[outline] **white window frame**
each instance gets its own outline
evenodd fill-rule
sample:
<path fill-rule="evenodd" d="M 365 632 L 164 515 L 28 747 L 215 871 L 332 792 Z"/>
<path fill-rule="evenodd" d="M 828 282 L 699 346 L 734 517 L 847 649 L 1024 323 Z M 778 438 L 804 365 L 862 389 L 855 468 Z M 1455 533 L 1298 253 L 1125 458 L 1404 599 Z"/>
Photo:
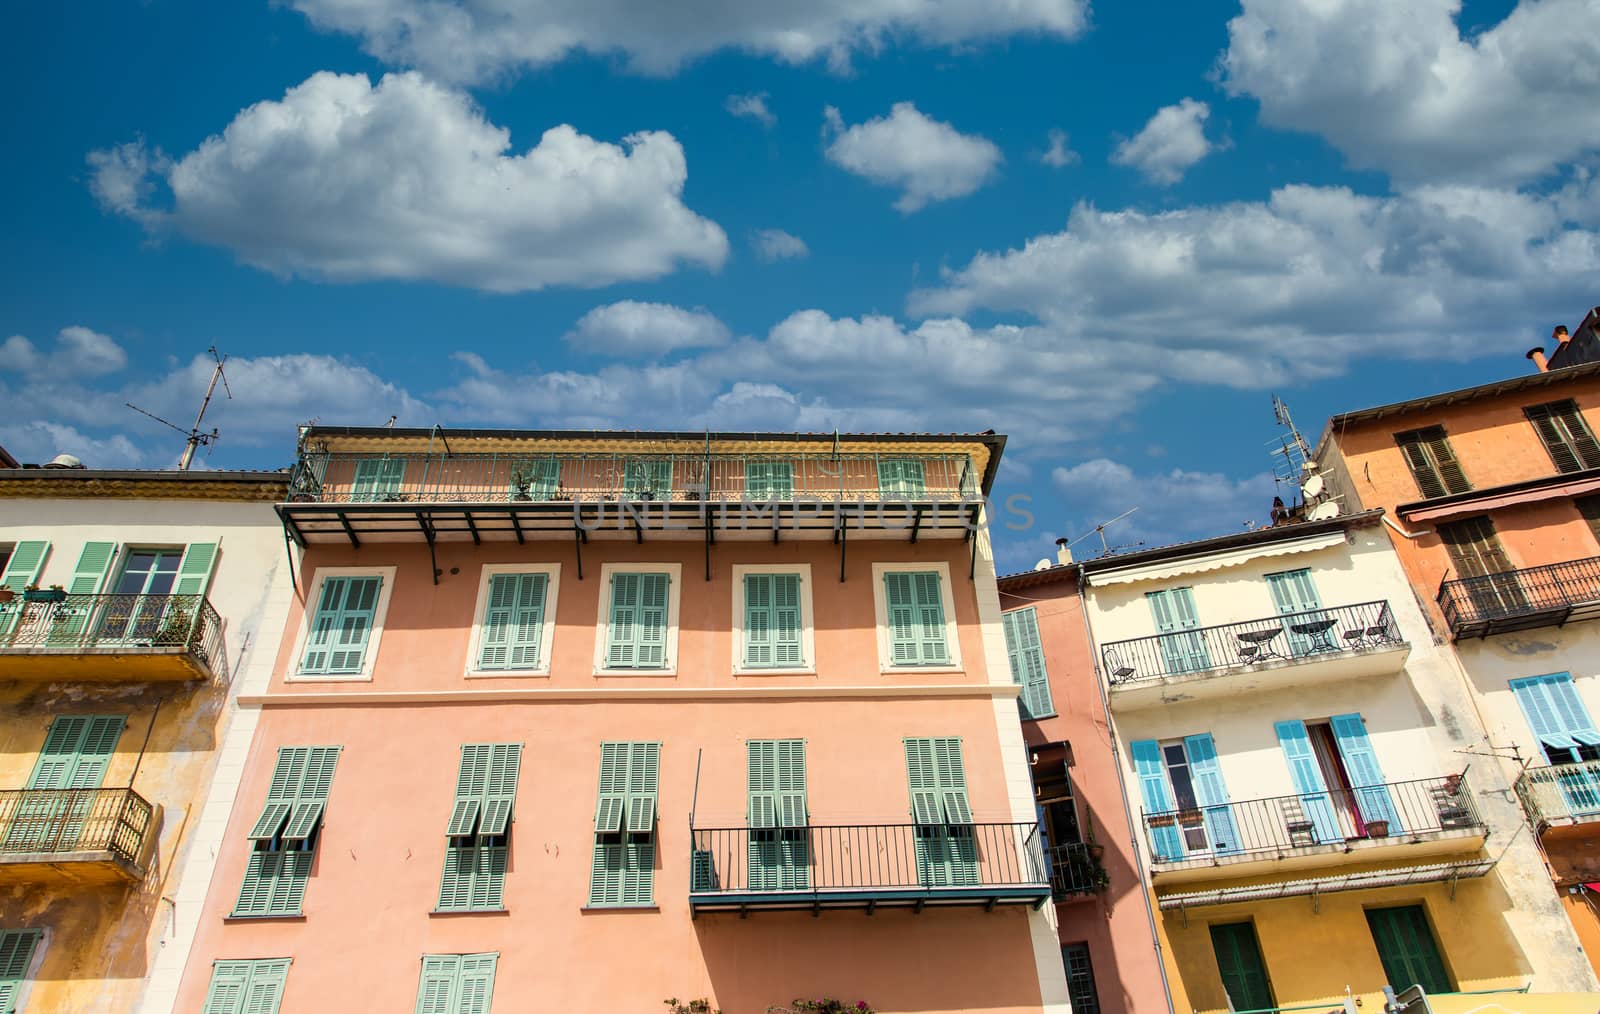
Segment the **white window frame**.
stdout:
<path fill-rule="evenodd" d="M 604 563 L 601 568 L 600 611 L 596 618 L 596 635 L 593 674 L 597 676 L 627 676 L 652 678 L 677 676 L 679 620 L 682 578 L 682 565 L 677 563 L 619 563 Z M 663 573 L 669 576 L 669 593 L 667 607 L 667 624 L 664 665 L 660 668 L 645 669 L 633 668 L 611 668 L 606 665 L 610 629 L 612 576 L 617 573 Z"/>
<path fill-rule="evenodd" d="M 371 682 L 385 624 L 387 611 L 397 572 L 397 566 L 375 567 L 322 567 L 315 570 L 301 612 L 300 629 L 296 638 L 295 649 L 286 672 L 285 682 L 324 683 L 351 682 Z M 378 575 L 381 579 L 380 593 L 374 610 L 373 623 L 361 673 L 329 675 L 301 673 L 309 633 L 312 628 L 325 580 L 331 577 L 357 577 Z"/>
<path fill-rule="evenodd" d="M 546 677 L 550 675 L 556 604 L 558 600 L 560 569 L 560 563 L 538 564 L 483 564 L 464 675 L 468 678 L 507 678 Z M 479 668 L 484 621 L 493 577 L 505 574 L 545 574 L 547 579 L 542 627 L 539 645 L 539 666 L 531 669 L 509 669 L 483 670 Z"/>
<path fill-rule="evenodd" d="M 813 675 L 817 672 L 814 642 L 814 623 L 810 564 L 754 564 L 733 566 L 732 614 L 733 646 L 732 671 L 734 675 L 762 676 L 775 675 Z M 753 574 L 796 574 L 799 578 L 802 665 L 786 667 L 753 667 L 745 665 L 745 576 Z"/>
<path fill-rule="evenodd" d="M 872 576 L 876 631 L 880 673 L 964 673 L 958 638 L 949 565 L 945 562 L 909 562 L 905 563 L 873 563 Z M 945 619 L 946 641 L 950 656 L 949 662 L 940 666 L 906 665 L 893 665 L 891 649 L 884 576 L 889 573 L 936 571 L 940 576 L 941 601 Z"/>

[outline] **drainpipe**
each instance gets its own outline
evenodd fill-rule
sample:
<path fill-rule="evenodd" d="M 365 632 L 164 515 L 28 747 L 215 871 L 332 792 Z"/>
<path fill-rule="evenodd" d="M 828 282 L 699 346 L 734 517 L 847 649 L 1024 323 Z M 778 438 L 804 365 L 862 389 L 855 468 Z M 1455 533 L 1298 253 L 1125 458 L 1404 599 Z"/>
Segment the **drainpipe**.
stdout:
<path fill-rule="evenodd" d="M 1146 878 L 1138 836 L 1138 832 L 1128 800 L 1128 788 L 1120 761 L 1116 738 L 1109 708 L 1108 694 L 1100 672 L 1099 656 L 1088 614 L 1086 590 L 1087 583 L 1085 570 L 1080 566 L 1078 576 L 1078 590 L 1081 615 L 1090 652 L 1093 673 L 1108 731 L 1114 768 L 1123 802 L 1127 829 L 1132 847 L 1133 860 L 1157 962 L 1169 1014 L 1176 1014 L 1169 981 L 1165 968 L 1151 892 L 1145 889 Z"/>
<path fill-rule="evenodd" d="M 1413 541 L 1429 533 L 1425 532 L 1419 532 L 1415 533 L 1407 531 L 1394 522 L 1386 511 L 1381 517 L 1382 521 L 1391 529 L 1408 540 Z"/>

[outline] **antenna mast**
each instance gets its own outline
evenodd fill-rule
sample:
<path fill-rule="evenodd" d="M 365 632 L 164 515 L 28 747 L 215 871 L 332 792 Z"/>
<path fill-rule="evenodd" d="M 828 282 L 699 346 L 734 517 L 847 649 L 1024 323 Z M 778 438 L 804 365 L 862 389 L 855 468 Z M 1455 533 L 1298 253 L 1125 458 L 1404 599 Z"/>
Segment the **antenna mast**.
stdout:
<path fill-rule="evenodd" d="M 178 466 L 178 470 L 189 470 L 197 449 L 201 446 L 208 446 L 220 438 L 219 430 L 214 427 L 210 433 L 203 432 L 200 428 L 219 378 L 223 384 L 226 396 L 231 400 L 232 396 L 224 371 L 225 356 L 220 354 L 214 345 L 208 349 L 216 363 L 201 406 L 193 426 L 188 431 L 129 402 L 125 405 L 186 436 L 186 447 Z"/>
<path fill-rule="evenodd" d="M 1109 526 L 1127 517 L 1139 509 L 1136 505 L 1116 517 L 1098 525 L 1092 530 L 1067 543 L 1066 548 L 1070 550 L 1071 546 L 1092 536 L 1098 535 L 1102 544 L 1101 557 L 1111 555 L 1114 551 L 1143 545 L 1142 540 L 1134 543 L 1111 546 L 1106 538 L 1105 529 Z"/>

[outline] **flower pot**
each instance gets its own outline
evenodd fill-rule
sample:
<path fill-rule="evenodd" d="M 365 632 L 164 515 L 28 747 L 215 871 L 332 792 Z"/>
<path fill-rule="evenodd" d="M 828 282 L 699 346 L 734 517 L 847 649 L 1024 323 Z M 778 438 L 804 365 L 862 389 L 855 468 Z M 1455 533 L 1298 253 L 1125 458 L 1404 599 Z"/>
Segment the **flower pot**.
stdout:
<path fill-rule="evenodd" d="M 1389 825 L 1388 821 L 1382 820 L 1376 820 L 1365 823 L 1368 838 L 1386 838 L 1389 834 Z"/>
<path fill-rule="evenodd" d="M 1105 846 L 1098 844 L 1090 844 L 1087 849 L 1089 856 L 1097 863 L 1103 859 L 1105 852 Z"/>
<path fill-rule="evenodd" d="M 35 589 L 24 591 L 24 599 L 28 602 L 43 602 L 56 603 L 64 601 L 66 597 L 65 589 Z"/>
<path fill-rule="evenodd" d="M 9 588 L 0 587 L 0 604 L 11 603 L 15 597 L 15 591 Z"/>

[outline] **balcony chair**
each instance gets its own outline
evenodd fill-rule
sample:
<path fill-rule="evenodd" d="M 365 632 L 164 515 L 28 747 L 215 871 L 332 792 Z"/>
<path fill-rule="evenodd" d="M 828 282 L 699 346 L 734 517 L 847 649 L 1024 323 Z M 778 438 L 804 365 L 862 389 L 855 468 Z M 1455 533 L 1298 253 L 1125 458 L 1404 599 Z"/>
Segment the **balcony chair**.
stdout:
<path fill-rule="evenodd" d="M 1280 799 L 1280 804 L 1286 832 L 1292 847 L 1306 847 L 1318 844 L 1315 825 L 1305 814 L 1298 798 L 1291 798 Z"/>

